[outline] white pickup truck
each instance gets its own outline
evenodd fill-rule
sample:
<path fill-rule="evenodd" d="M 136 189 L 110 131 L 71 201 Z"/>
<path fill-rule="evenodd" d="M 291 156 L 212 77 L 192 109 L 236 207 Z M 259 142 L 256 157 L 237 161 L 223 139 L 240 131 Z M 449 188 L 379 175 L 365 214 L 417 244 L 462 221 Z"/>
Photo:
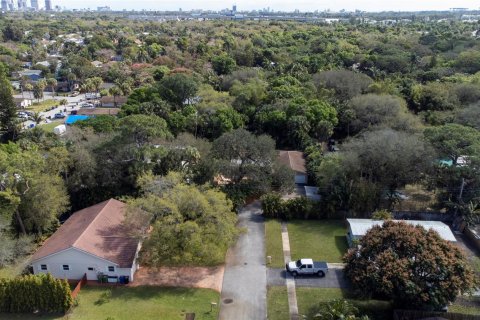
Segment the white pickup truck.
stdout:
<path fill-rule="evenodd" d="M 293 277 L 300 275 L 317 275 L 323 278 L 328 271 L 328 267 L 326 262 L 322 262 L 314 261 L 311 259 L 298 259 L 300 260 L 290 262 L 286 264 L 286 271 L 290 273 Z"/>

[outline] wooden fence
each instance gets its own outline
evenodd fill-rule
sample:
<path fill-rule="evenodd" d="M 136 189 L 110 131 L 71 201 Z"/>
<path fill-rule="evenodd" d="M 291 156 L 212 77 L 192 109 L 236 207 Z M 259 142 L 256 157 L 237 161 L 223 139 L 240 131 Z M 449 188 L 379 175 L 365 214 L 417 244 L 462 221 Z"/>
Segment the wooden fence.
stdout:
<path fill-rule="evenodd" d="M 75 299 L 83 286 L 87 283 L 87 279 L 86 272 L 80 281 L 79 281 L 74 289 L 71 294 L 72 298 Z"/>
<path fill-rule="evenodd" d="M 393 320 L 412 320 L 432 318 L 438 319 L 457 320 L 479 320 L 480 316 L 455 313 L 434 312 L 411 310 L 394 310 L 394 315 Z"/>

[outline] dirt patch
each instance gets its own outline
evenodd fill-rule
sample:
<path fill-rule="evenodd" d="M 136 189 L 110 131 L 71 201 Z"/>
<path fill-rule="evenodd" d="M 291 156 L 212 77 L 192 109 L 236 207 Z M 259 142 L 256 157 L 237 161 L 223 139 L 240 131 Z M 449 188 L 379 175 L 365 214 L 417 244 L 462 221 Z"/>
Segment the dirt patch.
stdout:
<path fill-rule="evenodd" d="M 164 267 L 156 268 L 142 267 L 136 272 L 134 281 L 127 286 L 140 286 L 144 285 L 178 287 L 203 288 L 213 289 L 221 293 L 224 271 L 224 266 L 218 267 L 180 267 L 176 268 L 172 267 Z"/>

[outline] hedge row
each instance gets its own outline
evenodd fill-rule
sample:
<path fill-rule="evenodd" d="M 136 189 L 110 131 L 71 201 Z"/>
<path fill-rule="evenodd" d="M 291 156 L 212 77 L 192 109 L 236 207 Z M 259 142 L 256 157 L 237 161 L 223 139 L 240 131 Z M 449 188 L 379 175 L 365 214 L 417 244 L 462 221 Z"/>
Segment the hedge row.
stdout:
<path fill-rule="evenodd" d="M 263 215 L 268 218 L 275 218 L 287 220 L 294 219 L 317 219 L 324 218 L 324 216 L 318 202 L 313 201 L 305 197 L 301 197 L 285 200 L 284 201 L 278 193 L 269 193 L 261 197 L 262 203 Z"/>
<path fill-rule="evenodd" d="M 66 280 L 56 279 L 49 274 L 42 274 L 38 275 L 29 275 L 12 279 L 0 279 L 0 312 L 15 313 L 29 313 L 33 312 L 50 313 L 65 313 L 71 308 L 73 301 L 69 284 Z"/>

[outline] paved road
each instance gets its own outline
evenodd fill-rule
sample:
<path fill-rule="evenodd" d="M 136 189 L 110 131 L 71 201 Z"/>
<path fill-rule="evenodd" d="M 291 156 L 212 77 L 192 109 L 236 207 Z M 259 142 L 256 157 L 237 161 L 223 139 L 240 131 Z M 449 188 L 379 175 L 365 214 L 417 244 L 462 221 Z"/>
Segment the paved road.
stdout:
<path fill-rule="evenodd" d="M 261 320 L 266 319 L 266 286 L 267 282 L 265 260 L 264 235 L 264 221 L 261 215 L 260 203 L 256 202 L 244 208 L 239 215 L 239 225 L 247 230 L 240 236 L 235 246 L 229 250 L 227 254 L 226 265 L 221 296 L 220 311 L 219 320 Z"/>
<path fill-rule="evenodd" d="M 330 269 L 324 278 L 320 278 L 317 276 L 300 276 L 295 279 L 295 285 L 298 287 L 307 287 L 330 288 L 349 288 L 349 283 L 344 277 L 342 269 Z M 284 269 L 272 269 L 267 270 L 267 281 L 269 286 L 284 286 L 286 279 L 286 273 Z"/>

